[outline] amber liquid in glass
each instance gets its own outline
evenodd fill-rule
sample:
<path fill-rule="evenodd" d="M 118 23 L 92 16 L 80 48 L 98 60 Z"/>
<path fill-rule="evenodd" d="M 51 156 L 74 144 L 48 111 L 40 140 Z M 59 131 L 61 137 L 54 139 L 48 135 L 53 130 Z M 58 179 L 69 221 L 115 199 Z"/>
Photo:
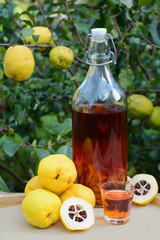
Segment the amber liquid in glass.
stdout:
<path fill-rule="evenodd" d="M 101 200 L 100 187 L 101 184 L 107 181 L 126 181 L 127 175 L 127 112 L 125 107 L 118 105 L 113 105 L 109 106 L 105 105 L 93 105 L 89 106 L 82 106 L 72 111 L 72 124 L 73 156 L 73 160 L 76 166 L 78 174 L 77 178 L 77 182 L 85 185 L 89 187 L 95 192 L 96 198 L 97 203 L 102 204 Z"/>
<path fill-rule="evenodd" d="M 111 190 L 103 194 L 102 195 L 103 207 L 105 216 L 108 218 L 117 219 L 121 219 L 129 217 L 130 213 L 131 206 L 132 202 L 132 194 L 124 190 Z"/>

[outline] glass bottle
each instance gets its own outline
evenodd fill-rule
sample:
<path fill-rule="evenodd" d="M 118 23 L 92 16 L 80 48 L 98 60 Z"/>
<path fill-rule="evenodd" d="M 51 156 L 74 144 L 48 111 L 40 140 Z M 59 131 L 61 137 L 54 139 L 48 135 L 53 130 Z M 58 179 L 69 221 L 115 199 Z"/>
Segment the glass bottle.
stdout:
<path fill-rule="evenodd" d="M 90 38 L 89 50 L 85 52 L 86 63 L 90 65 L 86 76 L 82 84 L 77 89 L 73 97 L 72 112 L 72 130 L 73 152 L 73 160 L 76 166 L 78 174 L 77 178 L 77 182 L 90 187 L 94 192 L 96 196 L 96 202 L 101 205 L 100 186 L 101 184 L 107 181 L 125 181 L 127 178 L 127 103 L 125 94 L 113 77 L 109 67 L 109 63 L 116 62 L 116 49 L 112 38 L 105 28 L 97 28 L 91 30 L 91 34 L 86 39 Z M 112 43 L 114 48 L 114 53 L 109 50 L 109 39 Z"/>

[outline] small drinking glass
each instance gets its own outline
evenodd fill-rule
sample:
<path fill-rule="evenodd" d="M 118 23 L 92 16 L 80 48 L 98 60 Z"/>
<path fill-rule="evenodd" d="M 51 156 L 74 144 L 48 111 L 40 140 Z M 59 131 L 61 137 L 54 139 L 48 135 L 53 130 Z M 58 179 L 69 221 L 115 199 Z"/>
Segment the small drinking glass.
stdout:
<path fill-rule="evenodd" d="M 104 218 L 107 223 L 112 224 L 123 224 L 129 221 L 132 202 L 134 191 L 134 187 L 131 183 L 127 182 L 115 181 L 110 181 L 112 182 L 107 182 L 101 185 L 100 189 L 101 191 L 101 195 L 103 206 L 104 214 Z"/>

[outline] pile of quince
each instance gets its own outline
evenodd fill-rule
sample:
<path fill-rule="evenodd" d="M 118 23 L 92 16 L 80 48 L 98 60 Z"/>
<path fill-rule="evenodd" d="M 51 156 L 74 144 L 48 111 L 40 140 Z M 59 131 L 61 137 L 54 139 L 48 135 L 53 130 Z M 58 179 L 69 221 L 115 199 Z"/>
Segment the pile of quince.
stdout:
<path fill-rule="evenodd" d="M 96 200 L 93 191 L 89 188 L 81 184 L 74 183 L 77 177 L 77 173 L 74 162 L 65 155 L 61 154 L 54 154 L 46 157 L 41 160 L 38 167 L 38 175 L 29 180 L 25 188 L 25 197 L 23 200 L 21 205 L 24 216 L 28 222 L 34 226 L 41 228 L 47 228 L 52 224 L 56 222 L 61 218 L 62 222 L 63 222 L 67 229 L 74 230 L 82 230 L 86 229 L 90 227 L 94 224 L 94 217 L 93 208 L 95 205 Z"/>

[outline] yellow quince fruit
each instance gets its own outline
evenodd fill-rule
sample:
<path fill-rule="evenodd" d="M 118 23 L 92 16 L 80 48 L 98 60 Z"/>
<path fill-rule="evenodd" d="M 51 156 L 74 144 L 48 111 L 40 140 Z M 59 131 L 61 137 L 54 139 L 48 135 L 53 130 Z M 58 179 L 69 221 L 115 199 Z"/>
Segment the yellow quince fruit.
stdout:
<path fill-rule="evenodd" d="M 40 184 L 38 176 L 35 176 L 31 178 L 27 183 L 24 190 L 26 196 L 30 191 L 32 191 L 36 189 L 44 189 L 44 187 Z"/>
<path fill-rule="evenodd" d="M 160 106 L 155 106 L 153 109 L 153 110 L 150 116 L 148 117 L 146 121 L 149 127 L 150 127 L 156 130 L 160 131 Z"/>
<path fill-rule="evenodd" d="M 139 118 L 145 118 L 149 116 L 152 112 L 153 110 L 153 106 L 152 102 L 148 98 L 143 95 L 137 94 L 133 94 L 129 96 L 127 100 L 128 102 L 128 111 L 132 117 Z"/>
<path fill-rule="evenodd" d="M 31 51 L 28 47 L 21 45 L 17 45 L 19 46 L 10 46 L 7 50 L 5 54 L 4 59 L 3 65 L 5 74 L 7 77 L 12 78 L 19 81 L 24 81 L 28 79 L 32 74 L 34 69 L 35 63 L 33 55 Z"/>
<path fill-rule="evenodd" d="M 38 26 L 34 27 L 31 29 L 34 30 L 33 36 L 34 35 L 39 35 L 38 42 L 35 41 L 32 36 L 27 37 L 25 38 L 25 42 L 28 44 L 38 44 L 42 45 L 49 44 L 53 44 L 53 42 L 51 38 L 52 36 L 50 31 L 48 27 Z M 37 50 L 40 52 L 45 50 L 45 48 L 38 48 Z"/>
<path fill-rule="evenodd" d="M 60 200 L 61 198 L 62 203 L 69 198 L 73 197 L 77 197 L 82 199 L 90 203 L 92 206 L 93 207 L 95 206 L 96 200 L 94 192 L 90 188 L 85 186 L 81 184 L 77 184 L 75 183 L 73 184 L 60 195 Z"/>
<path fill-rule="evenodd" d="M 50 226 L 52 224 L 58 221 L 60 217 L 60 209 L 62 204 L 59 197 L 55 194 L 47 190 L 43 189 L 35 189 L 27 194 L 23 200 L 21 206 L 23 214 L 27 221 L 34 226 L 41 228 L 46 228 Z"/>
<path fill-rule="evenodd" d="M 53 48 L 52 49 L 49 53 L 49 57 L 51 65 L 55 68 L 58 69 L 66 69 L 70 67 L 73 61 L 74 57 L 73 51 L 69 48 L 64 46 L 57 46 Z"/>
<path fill-rule="evenodd" d="M 59 195 L 68 188 L 70 187 L 75 180 L 77 176 L 77 173 L 76 168 L 74 162 L 65 155 L 63 154 L 52 154 L 42 159 L 39 164 L 38 169 L 38 175 L 40 184 L 45 188 Z"/>

